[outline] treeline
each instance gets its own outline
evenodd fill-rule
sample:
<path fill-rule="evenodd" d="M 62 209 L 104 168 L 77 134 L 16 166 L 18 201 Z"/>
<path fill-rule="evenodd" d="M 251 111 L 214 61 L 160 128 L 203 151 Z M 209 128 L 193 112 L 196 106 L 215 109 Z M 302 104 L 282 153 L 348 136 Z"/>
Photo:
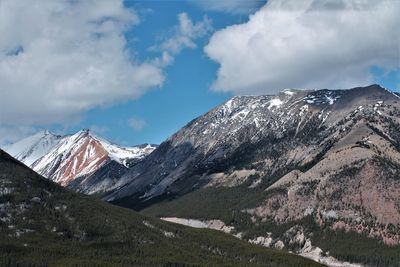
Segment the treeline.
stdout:
<path fill-rule="evenodd" d="M 158 217 L 165 217 L 172 216 L 184 218 L 205 219 L 220 219 L 230 226 L 234 226 L 237 231 L 242 233 L 244 239 L 252 239 L 259 236 L 265 236 L 267 232 L 271 232 L 274 238 L 281 238 L 287 230 L 296 225 L 301 225 L 305 231 L 311 238 L 312 244 L 319 247 L 332 256 L 343 261 L 362 263 L 369 266 L 390 267 L 400 267 L 400 246 L 389 247 L 380 240 L 366 237 L 367 236 L 351 232 L 331 231 L 328 224 L 324 227 L 319 226 L 312 215 L 306 217 L 301 220 L 283 224 L 277 224 L 269 220 L 263 222 L 260 218 L 255 224 L 251 219 L 251 216 L 242 211 L 248 208 L 253 207 L 258 203 L 262 203 L 267 194 L 287 194 L 284 190 L 280 193 L 279 189 L 267 191 L 248 188 L 248 184 L 242 186 L 227 188 L 205 188 L 197 190 L 172 201 L 168 201 L 154 205 L 142 211 L 145 214 Z M 353 169 L 346 169 L 345 171 L 352 173 Z"/>

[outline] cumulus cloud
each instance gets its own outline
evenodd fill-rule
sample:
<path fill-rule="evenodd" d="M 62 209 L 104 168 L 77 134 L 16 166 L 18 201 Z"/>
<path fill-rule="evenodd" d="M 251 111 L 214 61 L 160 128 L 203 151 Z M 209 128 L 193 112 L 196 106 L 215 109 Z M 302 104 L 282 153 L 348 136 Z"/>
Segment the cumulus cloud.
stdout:
<path fill-rule="evenodd" d="M 261 5 L 265 4 L 266 0 L 221 0 L 217 1 L 213 0 L 199 0 L 195 1 L 191 1 L 205 10 L 212 11 L 222 12 L 226 13 L 244 15 L 249 14 L 256 11 Z"/>
<path fill-rule="evenodd" d="M 345 88 L 367 84 L 372 82 L 370 68 L 375 65 L 388 71 L 395 69 L 399 66 L 400 52 L 400 33 L 399 29 L 400 21 L 400 1 L 382 0 L 383 1 L 365 0 L 356 1 L 340 0 L 269 0 L 266 5 L 249 18 L 247 23 L 231 26 L 214 33 L 205 49 L 206 54 L 213 60 L 220 64 L 216 80 L 211 88 L 220 91 L 230 91 L 236 94 L 261 93 L 272 93 L 285 88 Z"/>
<path fill-rule="evenodd" d="M 174 56 L 180 53 L 183 49 L 188 48 L 193 49 L 197 47 L 195 40 L 199 38 L 203 37 L 212 30 L 212 23 L 210 19 L 205 15 L 202 20 L 194 23 L 188 15 L 187 13 L 179 13 L 178 16 L 178 23 L 176 26 L 169 30 L 169 34 L 162 38 L 161 42 L 157 45 L 150 47 L 150 50 L 162 52 L 162 56 L 156 60 L 157 65 L 161 65 L 162 66 L 170 64 L 174 60 Z"/>
<path fill-rule="evenodd" d="M 63 123 L 78 117 L 84 112 L 94 107 L 107 105 L 120 101 L 137 98 L 151 88 L 162 84 L 164 79 L 161 68 L 150 62 L 139 62 L 132 56 L 135 52 L 126 50 L 125 31 L 140 21 L 134 11 L 124 7 L 122 0 L 111 1 L 101 0 L 82 0 L 72 1 L 34 0 L 30 1 L 14 0 L 1 0 L 0 6 L 0 125 L 42 125 L 52 123 Z"/>
<path fill-rule="evenodd" d="M 135 131 L 141 131 L 146 125 L 146 121 L 143 119 L 135 117 L 131 117 L 133 118 L 128 119 L 127 124 Z"/>

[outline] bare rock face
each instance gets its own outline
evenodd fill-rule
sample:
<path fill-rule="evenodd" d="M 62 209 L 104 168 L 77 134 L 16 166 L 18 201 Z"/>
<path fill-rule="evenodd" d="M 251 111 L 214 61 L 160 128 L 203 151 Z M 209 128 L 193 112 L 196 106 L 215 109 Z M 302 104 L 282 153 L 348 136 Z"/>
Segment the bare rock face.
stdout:
<path fill-rule="evenodd" d="M 319 224 L 332 224 L 332 229 L 339 229 L 350 230 L 381 238 L 388 245 L 399 244 L 400 238 L 398 231 L 400 224 L 400 208 L 399 204 L 400 190 L 400 173 L 398 145 L 394 131 L 398 126 L 398 115 L 392 117 L 388 113 L 395 114 L 397 108 L 388 107 L 376 118 L 368 113 L 361 113 L 353 117 L 350 125 L 344 124 L 348 131 L 340 130 L 335 133 L 337 140 L 318 162 L 313 167 L 302 172 L 289 173 L 265 190 L 272 192 L 262 204 L 249 212 L 265 219 L 271 219 L 278 223 L 299 220 L 312 213 Z"/>
<path fill-rule="evenodd" d="M 315 220 L 321 225 L 328 224 L 335 230 L 339 229 L 350 230 L 376 237 L 382 238 L 387 245 L 399 244 L 400 238 L 398 231 L 400 222 L 399 198 L 400 194 L 400 182 L 389 175 L 399 171 L 391 166 L 384 165 L 379 159 L 368 159 L 352 167 L 343 167 L 323 181 L 314 182 L 310 187 L 310 183 L 302 183 L 293 185 L 281 191 L 275 191 L 258 207 L 249 211 L 252 214 L 267 219 L 271 219 L 278 223 L 282 223 L 299 220 L 311 214 L 315 216 Z"/>

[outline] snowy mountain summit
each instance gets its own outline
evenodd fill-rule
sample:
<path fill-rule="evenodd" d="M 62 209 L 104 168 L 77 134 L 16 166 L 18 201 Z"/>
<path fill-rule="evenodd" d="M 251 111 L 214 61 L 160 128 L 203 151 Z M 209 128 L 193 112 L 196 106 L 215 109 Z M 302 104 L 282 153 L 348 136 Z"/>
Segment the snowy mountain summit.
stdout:
<path fill-rule="evenodd" d="M 30 166 L 37 160 L 42 157 L 50 151 L 62 138 L 62 136 L 53 134 L 47 130 L 41 131 L 33 135 L 23 139 L 15 143 L 5 146 L 4 150 L 17 159 L 24 163 L 28 166 Z"/>
<path fill-rule="evenodd" d="M 73 181 L 78 178 L 87 177 L 93 174 L 101 168 L 111 163 L 115 164 L 123 169 L 127 169 L 132 160 L 140 160 L 153 151 L 156 146 L 148 145 L 143 145 L 131 147 L 124 147 L 113 144 L 106 140 L 95 135 L 86 128 L 74 134 L 62 137 L 51 133 L 48 131 L 43 131 L 7 146 L 3 149 L 42 175 L 64 186 L 68 186 Z"/>

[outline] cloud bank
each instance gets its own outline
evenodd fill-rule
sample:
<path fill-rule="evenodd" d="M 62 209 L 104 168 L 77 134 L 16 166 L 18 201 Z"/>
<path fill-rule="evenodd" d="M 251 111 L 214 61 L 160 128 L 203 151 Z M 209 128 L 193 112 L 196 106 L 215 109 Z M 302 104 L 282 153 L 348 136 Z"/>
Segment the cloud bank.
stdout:
<path fill-rule="evenodd" d="M 87 110 L 97 106 L 107 105 L 120 101 L 137 98 L 151 88 L 162 84 L 164 79 L 161 68 L 150 62 L 139 62 L 132 56 L 134 51 L 127 51 L 124 32 L 139 22 L 138 16 L 123 5 L 122 1 L 99 1 L 95 0 L 73 1 L 34 0 L 30 1 L 14 0 L 1 0 L 0 6 L 0 126 L 46 124 L 55 122 L 59 123 L 74 119 Z"/>
<path fill-rule="evenodd" d="M 368 0 L 353 1 L 341 0 L 269 0 L 267 4 L 254 14 L 250 16 L 249 21 L 243 24 L 230 26 L 214 33 L 205 49 L 205 53 L 220 66 L 212 89 L 219 91 L 230 91 L 236 94 L 251 94 L 272 93 L 285 88 L 347 88 L 371 83 L 372 79 L 370 72 L 370 67 L 377 66 L 388 71 L 399 67 L 400 54 L 400 1 L 384 0 L 380 1 Z"/>

